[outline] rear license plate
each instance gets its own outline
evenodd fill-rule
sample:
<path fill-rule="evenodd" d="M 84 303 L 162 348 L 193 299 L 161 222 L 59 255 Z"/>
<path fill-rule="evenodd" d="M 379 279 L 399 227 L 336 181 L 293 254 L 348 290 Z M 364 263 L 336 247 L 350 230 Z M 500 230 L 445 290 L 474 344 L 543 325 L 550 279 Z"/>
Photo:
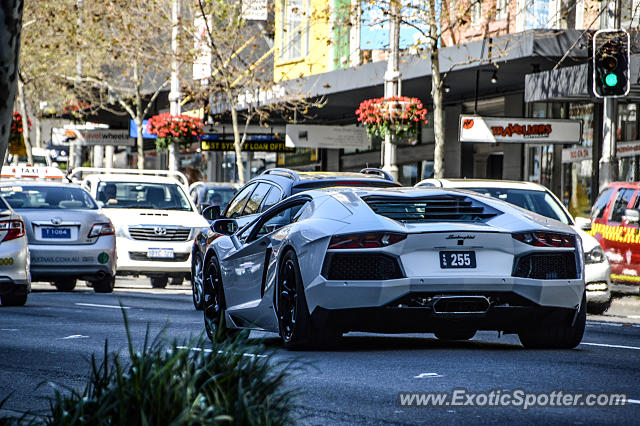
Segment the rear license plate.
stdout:
<path fill-rule="evenodd" d="M 41 234 L 42 238 L 51 239 L 71 239 L 71 228 L 41 228 Z"/>
<path fill-rule="evenodd" d="M 147 257 L 150 258 L 174 258 L 174 252 L 172 248 L 149 248 L 147 253 Z"/>
<path fill-rule="evenodd" d="M 441 268 L 476 268 L 476 257 L 474 251 L 440 251 L 439 254 L 440 260 L 440 264 Z"/>

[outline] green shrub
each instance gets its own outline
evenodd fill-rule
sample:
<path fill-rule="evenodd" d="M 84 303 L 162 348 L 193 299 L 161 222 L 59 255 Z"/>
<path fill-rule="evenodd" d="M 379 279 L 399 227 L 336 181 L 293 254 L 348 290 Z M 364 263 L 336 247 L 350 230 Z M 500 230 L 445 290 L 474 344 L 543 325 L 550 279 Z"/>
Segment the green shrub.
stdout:
<path fill-rule="evenodd" d="M 110 353 L 105 341 L 104 359 L 98 363 L 96 356 L 92 355 L 89 382 L 82 392 L 56 389 L 50 402 L 51 414 L 44 420 L 49 425 L 203 425 L 224 423 L 277 425 L 293 423 L 293 391 L 285 388 L 284 381 L 290 365 L 274 363 L 269 357 L 249 355 L 264 353 L 264 347 L 250 344 L 245 333 L 232 339 L 223 339 L 215 343 L 212 351 L 209 342 L 201 337 L 184 345 L 174 341 L 168 346 L 159 335 L 150 342 L 148 327 L 142 351 L 135 351 L 125 315 L 125 324 L 129 345 L 128 361 L 124 363 L 116 353 Z"/>

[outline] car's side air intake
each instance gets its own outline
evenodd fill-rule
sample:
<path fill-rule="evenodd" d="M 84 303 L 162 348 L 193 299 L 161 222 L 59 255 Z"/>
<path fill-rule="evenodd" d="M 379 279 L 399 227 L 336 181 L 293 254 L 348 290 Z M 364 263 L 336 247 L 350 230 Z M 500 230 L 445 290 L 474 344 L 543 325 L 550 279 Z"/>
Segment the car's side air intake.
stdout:
<path fill-rule="evenodd" d="M 459 221 L 483 222 L 502 213 L 491 207 L 466 196 L 451 195 L 447 194 L 428 197 L 414 198 L 379 196 L 364 197 L 363 199 L 375 213 L 397 221 L 404 222 Z"/>

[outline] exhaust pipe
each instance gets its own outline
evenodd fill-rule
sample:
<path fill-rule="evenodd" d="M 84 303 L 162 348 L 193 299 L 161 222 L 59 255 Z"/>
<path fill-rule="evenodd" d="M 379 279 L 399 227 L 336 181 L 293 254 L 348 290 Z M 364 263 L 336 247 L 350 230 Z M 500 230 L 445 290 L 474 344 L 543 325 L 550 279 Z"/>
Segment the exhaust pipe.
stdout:
<path fill-rule="evenodd" d="M 487 297 L 483 296 L 442 296 L 435 301 L 433 305 L 434 313 L 447 314 L 458 314 L 481 313 L 486 313 L 490 307 L 490 303 Z"/>

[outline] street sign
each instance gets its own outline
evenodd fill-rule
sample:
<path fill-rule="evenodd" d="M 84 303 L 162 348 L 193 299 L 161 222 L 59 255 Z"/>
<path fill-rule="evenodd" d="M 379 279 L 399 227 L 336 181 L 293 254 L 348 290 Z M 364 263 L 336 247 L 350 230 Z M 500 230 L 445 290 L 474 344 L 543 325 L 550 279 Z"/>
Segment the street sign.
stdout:
<path fill-rule="evenodd" d="M 332 148 L 337 149 L 346 148 L 369 149 L 372 143 L 367 136 L 366 131 L 364 127 L 347 126 L 334 126 L 297 124 L 291 125 L 286 125 L 286 146 L 291 147 L 326 148 Z"/>
<path fill-rule="evenodd" d="M 280 134 L 248 134 L 243 145 L 243 151 L 248 152 L 273 152 L 278 153 L 295 152 L 295 148 L 286 147 L 284 140 Z M 210 134 L 205 134 L 200 137 L 202 151 L 234 151 L 234 135 L 226 133 L 218 134 Z"/>
<path fill-rule="evenodd" d="M 575 144 L 580 142 L 582 133 L 581 128 L 582 122 L 578 120 L 571 120 L 536 118 L 520 118 L 486 117 L 471 115 L 460 115 L 459 140 L 463 142 L 496 143 L 496 142 L 509 143 L 549 144 L 554 143 Z"/>

